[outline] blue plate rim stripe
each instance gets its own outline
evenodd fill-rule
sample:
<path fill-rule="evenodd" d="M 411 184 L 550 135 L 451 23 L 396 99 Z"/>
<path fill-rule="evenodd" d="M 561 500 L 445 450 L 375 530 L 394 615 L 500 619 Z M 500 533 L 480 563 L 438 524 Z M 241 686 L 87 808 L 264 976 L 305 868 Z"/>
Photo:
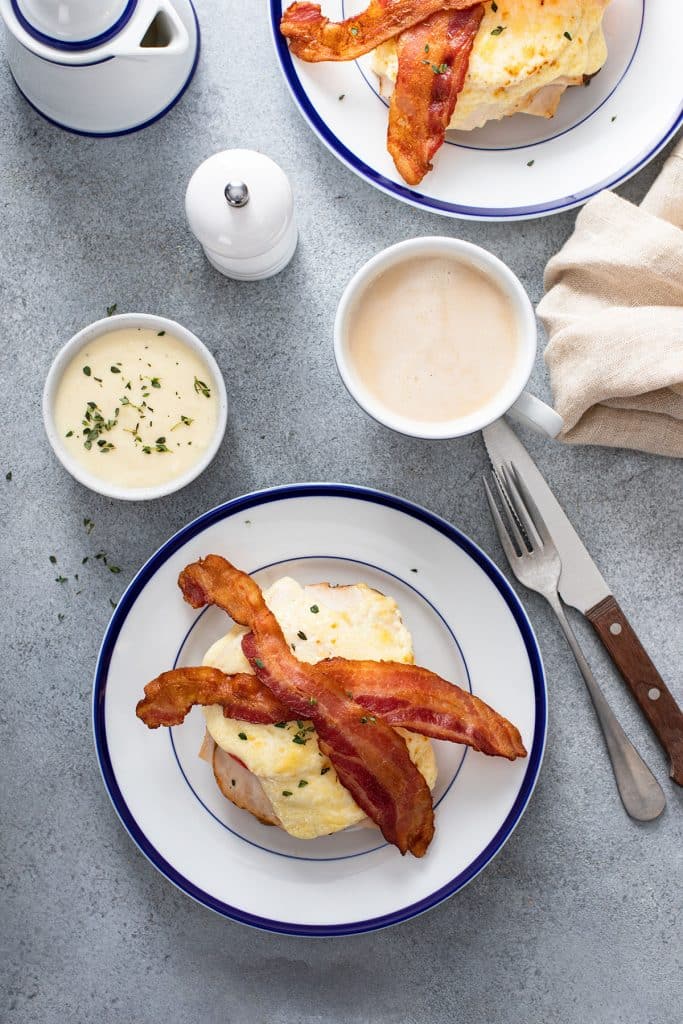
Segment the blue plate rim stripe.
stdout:
<path fill-rule="evenodd" d="M 104 784 L 113 806 L 123 826 L 143 854 L 170 882 L 197 902 L 225 917 L 265 931 L 289 935 L 334 937 L 369 932 L 406 921 L 434 907 L 462 888 L 478 875 L 502 848 L 521 818 L 536 784 L 543 758 L 547 732 L 547 692 L 545 675 L 539 647 L 530 622 L 518 597 L 502 573 L 481 548 L 443 518 L 406 499 L 363 486 L 341 483 L 298 483 L 260 490 L 229 500 L 202 514 L 171 537 L 147 560 L 126 589 L 107 627 L 98 657 L 93 686 L 93 731 L 95 750 Z M 107 675 L 118 635 L 140 592 L 162 564 L 189 540 L 211 525 L 233 515 L 270 502 L 303 497 L 347 497 L 387 507 L 406 514 L 431 527 L 465 551 L 490 579 L 505 601 L 520 631 L 530 661 L 537 712 L 533 737 L 526 770 L 519 792 L 505 820 L 489 844 L 467 868 L 435 892 L 414 904 L 383 916 L 341 925 L 316 925 L 294 924 L 261 917 L 228 905 L 200 889 L 179 873 L 147 839 L 128 808 L 116 780 L 109 755 L 104 722 L 104 711 Z"/>
<path fill-rule="evenodd" d="M 603 190 L 611 189 L 625 182 L 656 156 L 683 123 L 683 100 L 671 125 L 651 149 L 632 164 L 619 170 L 616 175 L 600 182 L 583 191 L 550 203 L 510 208 L 469 207 L 432 198 L 382 175 L 356 156 L 326 125 L 308 97 L 297 74 L 287 43 L 278 28 L 282 10 L 281 0 L 270 0 L 271 33 L 279 65 L 291 94 L 301 114 L 325 146 L 344 164 L 358 176 L 381 191 L 410 205 L 446 216 L 465 219 L 501 221 L 524 219 L 553 214 L 581 205 Z"/>

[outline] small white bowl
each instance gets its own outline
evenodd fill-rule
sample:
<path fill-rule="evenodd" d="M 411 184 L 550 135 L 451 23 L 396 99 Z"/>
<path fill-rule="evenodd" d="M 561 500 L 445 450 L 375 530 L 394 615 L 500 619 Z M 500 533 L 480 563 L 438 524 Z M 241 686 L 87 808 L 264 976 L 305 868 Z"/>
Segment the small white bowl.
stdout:
<path fill-rule="evenodd" d="M 106 317 L 91 324 L 74 335 L 62 348 L 53 362 L 46 380 L 43 393 L 43 418 L 48 439 L 57 458 L 73 477 L 91 490 L 119 500 L 139 501 L 160 498 L 179 490 L 197 478 L 212 461 L 223 439 L 227 423 L 228 401 L 223 377 L 215 360 L 207 348 L 194 334 L 178 323 L 165 317 L 149 314 L 129 313 Z M 54 401 L 62 376 L 76 354 L 100 335 L 122 328 L 142 328 L 164 330 L 173 335 L 201 358 L 206 365 L 213 382 L 218 401 L 217 421 L 213 439 L 200 459 L 182 475 L 158 485 L 147 487 L 123 487 L 106 481 L 90 473 L 69 452 L 56 429 L 54 418 Z"/>

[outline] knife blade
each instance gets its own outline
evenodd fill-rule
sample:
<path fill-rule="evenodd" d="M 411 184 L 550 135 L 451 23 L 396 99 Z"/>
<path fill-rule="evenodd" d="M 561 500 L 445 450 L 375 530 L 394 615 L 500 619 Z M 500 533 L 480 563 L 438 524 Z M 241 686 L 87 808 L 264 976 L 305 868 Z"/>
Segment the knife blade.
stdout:
<path fill-rule="evenodd" d="M 557 547 L 562 563 L 559 591 L 564 601 L 588 618 L 637 701 L 670 760 L 670 775 L 679 785 L 683 785 L 683 714 L 627 619 L 591 556 L 541 473 L 517 436 L 504 420 L 499 419 L 482 430 L 485 445 L 493 470 L 500 475 L 502 465 L 513 463 L 521 472 Z"/>

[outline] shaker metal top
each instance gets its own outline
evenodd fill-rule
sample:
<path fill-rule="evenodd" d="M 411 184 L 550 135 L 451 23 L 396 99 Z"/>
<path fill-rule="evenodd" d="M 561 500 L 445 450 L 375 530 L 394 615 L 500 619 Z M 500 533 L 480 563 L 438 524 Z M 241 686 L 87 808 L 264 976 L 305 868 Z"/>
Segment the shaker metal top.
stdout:
<path fill-rule="evenodd" d="M 224 192 L 225 197 L 228 203 L 231 207 L 238 208 L 245 206 L 249 201 L 249 191 L 247 186 L 244 182 L 238 181 L 230 181 L 226 186 Z"/>

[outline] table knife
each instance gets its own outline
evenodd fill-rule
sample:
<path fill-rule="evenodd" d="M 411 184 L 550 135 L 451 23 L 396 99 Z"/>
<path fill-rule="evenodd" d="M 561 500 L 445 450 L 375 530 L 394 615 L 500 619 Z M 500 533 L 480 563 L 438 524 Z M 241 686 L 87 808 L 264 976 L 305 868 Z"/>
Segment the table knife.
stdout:
<path fill-rule="evenodd" d="M 559 591 L 564 601 L 578 610 L 590 621 L 651 726 L 670 760 L 670 776 L 677 783 L 683 786 L 683 713 L 647 653 L 589 553 L 537 467 L 517 436 L 504 420 L 499 419 L 484 429 L 482 433 L 489 458 L 495 472 L 500 473 L 502 464 L 513 462 L 519 468 L 557 546 L 562 563 Z"/>

